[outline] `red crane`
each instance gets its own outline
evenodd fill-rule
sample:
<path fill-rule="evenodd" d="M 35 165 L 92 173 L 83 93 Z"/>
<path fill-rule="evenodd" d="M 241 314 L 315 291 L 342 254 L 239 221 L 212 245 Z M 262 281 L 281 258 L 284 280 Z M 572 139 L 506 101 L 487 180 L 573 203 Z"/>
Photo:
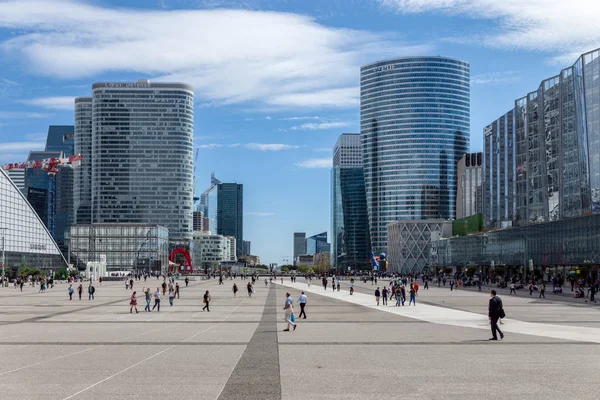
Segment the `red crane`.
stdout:
<path fill-rule="evenodd" d="M 79 154 L 77 154 L 72 156 L 64 158 L 51 158 L 40 160 L 31 161 L 18 163 L 12 163 L 0 166 L 6 171 L 18 169 L 42 169 L 48 172 L 49 175 L 54 175 L 59 172 L 57 167 L 60 165 L 67 165 L 73 167 L 77 167 L 81 164 L 82 156 Z"/>

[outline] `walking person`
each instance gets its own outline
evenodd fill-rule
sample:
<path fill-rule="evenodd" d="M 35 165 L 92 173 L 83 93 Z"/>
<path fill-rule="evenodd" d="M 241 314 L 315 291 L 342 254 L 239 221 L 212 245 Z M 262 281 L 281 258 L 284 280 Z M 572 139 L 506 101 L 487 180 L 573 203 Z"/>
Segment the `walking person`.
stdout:
<path fill-rule="evenodd" d="M 336 282 L 337 286 L 337 291 L 339 292 L 341 287 L 340 284 L 340 279 L 338 278 Z"/>
<path fill-rule="evenodd" d="M 248 296 L 251 297 L 253 293 L 254 290 L 252 285 L 251 282 L 248 282 L 247 286 Z"/>
<path fill-rule="evenodd" d="M 532 281 L 530 281 L 529 286 L 529 292 L 530 296 L 532 295 L 534 288 L 533 290 L 533 285 Z"/>
<path fill-rule="evenodd" d="M 137 305 L 137 303 L 136 292 L 134 291 L 131 296 L 130 301 L 130 312 L 131 314 L 134 307 L 137 315 L 138 312 Z"/>
<path fill-rule="evenodd" d="M 207 289 L 205 293 L 203 296 L 203 302 L 205 305 L 202 309 L 203 312 L 206 309 L 207 312 L 210 312 L 209 305 L 211 298 L 208 290 Z"/>
<path fill-rule="evenodd" d="M 380 303 L 381 292 L 378 286 L 375 292 L 376 304 L 378 307 Z"/>
<path fill-rule="evenodd" d="M 413 285 L 411 285 L 409 293 L 410 296 L 409 307 L 411 303 L 415 306 L 416 306 L 416 291 Z"/>
<path fill-rule="evenodd" d="M 349 287 L 350 295 L 353 295 L 354 291 L 353 282 L 352 279 L 349 284 Z"/>
<path fill-rule="evenodd" d="M 189 277 L 186 277 L 185 282 L 185 286 L 188 287 L 189 281 Z"/>
<path fill-rule="evenodd" d="M 237 296 L 238 288 L 236 284 L 234 282 L 232 290 L 234 295 L 234 298 L 238 297 Z"/>
<path fill-rule="evenodd" d="M 400 286 L 396 286 L 395 291 L 396 302 L 396 306 L 398 306 L 403 305 L 402 298 L 401 288 Z"/>
<path fill-rule="evenodd" d="M 451 291 L 453 291 L 454 285 L 454 281 L 452 280 L 450 280 L 450 287 Z"/>
<path fill-rule="evenodd" d="M 512 295 L 514 293 L 516 296 L 516 286 L 514 282 L 511 282 L 510 286 L 510 290 L 509 295 Z"/>
<path fill-rule="evenodd" d="M 68 292 L 69 296 L 69 300 L 72 300 L 72 296 L 74 292 L 74 288 L 73 290 L 72 285 L 69 285 Z"/>
<path fill-rule="evenodd" d="M 83 287 L 82 284 L 80 284 L 77 289 L 78 294 L 79 298 L 80 301 L 82 298 Z"/>
<path fill-rule="evenodd" d="M 286 329 L 283 330 L 285 331 L 289 331 L 293 328 L 294 332 L 297 326 L 295 323 L 295 320 L 293 312 L 293 300 L 289 292 L 287 293 L 286 294 L 286 299 L 285 304 L 283 308 L 285 311 L 285 320 L 288 324 Z"/>
<path fill-rule="evenodd" d="M 382 301 L 384 306 L 387 306 L 388 294 L 388 290 L 386 286 L 385 285 L 382 291 Z"/>
<path fill-rule="evenodd" d="M 491 298 L 489 301 L 488 315 L 491 327 L 492 333 L 492 337 L 488 340 L 498 340 L 497 333 L 499 333 L 502 340 L 505 336 L 498 326 L 498 320 L 505 317 L 505 315 L 501 299 L 497 296 L 496 290 L 491 290 Z"/>
<path fill-rule="evenodd" d="M 152 296 L 151 293 L 150 288 L 147 288 L 144 293 L 145 293 L 145 296 L 146 306 L 144 310 L 148 312 L 151 312 L 150 305 Z"/>
<path fill-rule="evenodd" d="M 88 300 L 90 300 L 94 299 L 95 289 L 95 288 L 91 282 L 88 288 Z"/>
<path fill-rule="evenodd" d="M 158 312 L 160 311 L 161 294 L 159 288 L 157 288 L 157 289 L 154 293 L 154 298 L 155 302 L 152 308 L 153 311 L 156 307 Z"/>
<path fill-rule="evenodd" d="M 403 284 L 400 288 L 401 300 L 402 307 L 403 306 L 405 305 L 406 295 L 406 290 L 404 285 Z"/>
<path fill-rule="evenodd" d="M 180 300 L 180 287 L 178 281 L 175 286 L 175 294 L 178 300 L 179 298 Z"/>
<path fill-rule="evenodd" d="M 545 300 L 545 291 L 546 287 L 544 282 L 543 281 L 539 289 L 540 291 L 539 298 L 542 298 L 542 296 Z"/>
<path fill-rule="evenodd" d="M 298 302 L 300 305 L 301 311 L 299 315 L 299 318 L 303 318 L 306 319 L 305 307 L 307 303 L 307 296 L 304 294 L 306 293 L 302 291 L 300 296 L 299 297 Z M 303 316 L 304 314 L 304 318 Z"/>
<path fill-rule="evenodd" d="M 175 291 L 172 285 L 170 285 L 169 290 L 169 302 L 171 307 L 173 306 L 175 295 Z"/>

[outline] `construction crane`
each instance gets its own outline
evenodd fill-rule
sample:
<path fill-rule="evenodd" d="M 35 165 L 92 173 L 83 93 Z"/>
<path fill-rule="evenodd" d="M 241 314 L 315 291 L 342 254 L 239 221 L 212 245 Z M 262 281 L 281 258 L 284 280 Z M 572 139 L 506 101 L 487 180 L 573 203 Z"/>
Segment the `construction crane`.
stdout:
<path fill-rule="evenodd" d="M 74 156 L 59 158 L 53 158 L 17 163 L 13 163 L 2 165 L 0 167 L 6 171 L 22 169 L 40 169 L 46 171 L 49 177 L 48 198 L 48 207 L 49 217 L 47 222 L 48 224 L 48 229 L 54 238 L 55 234 L 55 223 L 54 216 L 56 212 L 56 181 L 55 177 L 59 170 L 58 166 L 69 166 L 74 168 L 80 166 L 83 157 L 79 154 L 72 155 Z"/>

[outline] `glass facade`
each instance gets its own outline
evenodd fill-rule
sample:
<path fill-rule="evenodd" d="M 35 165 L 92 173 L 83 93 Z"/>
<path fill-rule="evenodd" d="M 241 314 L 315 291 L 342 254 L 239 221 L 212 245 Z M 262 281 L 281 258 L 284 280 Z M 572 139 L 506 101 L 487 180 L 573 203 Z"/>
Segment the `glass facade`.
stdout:
<path fill-rule="evenodd" d="M 23 194 L 8 176 L 4 170 L 0 169 L 0 237 L 4 236 L 4 245 L 6 266 L 8 275 L 15 276 L 19 266 L 28 266 L 56 270 L 67 267 L 67 263 L 43 222 Z"/>
<path fill-rule="evenodd" d="M 56 193 L 55 200 L 54 233 L 54 239 L 65 255 L 67 250 L 66 236 L 71 226 L 74 222 L 74 171 L 78 168 L 73 168 L 69 166 L 58 166 L 59 171 L 56 175 L 55 180 L 55 187 Z"/>
<path fill-rule="evenodd" d="M 363 162 L 372 249 L 376 252 L 387 250 L 387 224 L 397 220 L 443 219 L 454 218 L 456 209 L 457 163 L 468 150 L 470 133 L 470 68 L 467 62 L 444 57 L 408 57 L 372 63 L 361 68 L 361 134 L 363 153 Z"/>
<path fill-rule="evenodd" d="M 217 212 L 216 233 L 225 236 L 233 236 L 236 240 L 236 257 L 242 257 L 243 253 L 243 185 L 232 183 L 219 183 L 217 186 Z M 211 198 L 209 195 L 209 203 Z"/>
<path fill-rule="evenodd" d="M 573 66 L 563 69 L 560 74 L 542 81 L 537 90 L 516 101 L 513 110 L 485 128 L 484 161 L 484 212 L 488 228 L 504 224 L 523 225 L 579 216 L 600 211 L 600 64 L 599 49 L 582 55 Z M 505 135 L 514 138 L 515 146 L 502 149 L 502 129 L 503 124 L 506 128 Z M 505 174 L 507 182 L 515 181 L 503 190 L 501 179 Z M 515 169 L 505 168 L 513 162 Z M 513 203 L 513 208 L 505 207 Z"/>
<path fill-rule="evenodd" d="M 296 259 L 301 255 L 305 255 L 306 253 L 306 233 L 302 232 L 295 232 L 293 236 L 293 249 L 294 253 L 293 255 L 294 259 L 294 263 L 296 263 Z"/>
<path fill-rule="evenodd" d="M 51 151 L 64 153 L 65 157 L 71 157 L 74 153 L 74 125 L 50 125 L 48 131 L 47 140 L 45 149 L 46 153 Z"/>
<path fill-rule="evenodd" d="M 306 255 L 312 255 L 327 252 L 329 252 L 329 245 L 327 242 L 327 232 L 323 232 L 316 235 L 310 237 L 306 239 Z"/>
<path fill-rule="evenodd" d="M 72 262 L 76 263 L 81 268 L 85 268 L 88 262 L 99 262 L 105 256 L 107 272 L 120 271 L 125 272 L 136 271 L 148 273 L 166 271 L 168 266 L 169 248 L 169 233 L 167 228 L 156 225 L 134 224 L 95 224 L 93 225 L 72 225 L 70 232 L 70 246 Z"/>
<path fill-rule="evenodd" d="M 74 223 L 79 224 L 91 224 L 91 191 L 92 177 L 91 173 L 92 169 L 92 97 L 79 97 L 75 99 L 75 124 L 74 128 L 75 140 L 75 146 L 74 150 L 76 154 L 81 154 L 82 158 L 80 166 L 74 170 L 74 213 L 75 211 Z"/>
<path fill-rule="evenodd" d="M 95 83 L 92 87 L 92 147 L 91 156 L 92 164 L 91 177 L 92 223 L 150 223 L 167 227 L 172 240 L 191 240 L 193 227 L 193 158 L 194 102 L 193 89 L 188 85 L 172 83 L 150 83 L 146 80 L 133 83 Z"/>

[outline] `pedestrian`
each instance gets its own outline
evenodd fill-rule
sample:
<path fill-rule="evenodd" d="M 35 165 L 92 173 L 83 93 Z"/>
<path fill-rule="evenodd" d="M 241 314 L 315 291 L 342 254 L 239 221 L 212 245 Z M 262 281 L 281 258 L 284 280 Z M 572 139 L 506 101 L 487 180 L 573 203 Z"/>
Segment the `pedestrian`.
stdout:
<path fill-rule="evenodd" d="M 232 290 L 234 294 L 234 298 L 238 297 L 237 296 L 237 293 L 238 289 L 237 285 L 234 282 Z"/>
<path fill-rule="evenodd" d="M 88 288 L 88 300 L 90 300 L 94 299 L 95 289 L 95 288 L 91 282 Z"/>
<path fill-rule="evenodd" d="M 167 286 L 166 281 L 163 281 L 162 286 L 162 295 L 164 296 L 166 293 Z"/>
<path fill-rule="evenodd" d="M 137 315 L 138 312 L 137 305 L 137 303 L 136 292 L 134 291 L 130 299 L 130 313 L 132 313 L 133 309 L 134 307 Z"/>
<path fill-rule="evenodd" d="M 400 306 L 401 304 L 403 305 L 402 299 L 401 288 L 400 286 L 396 286 L 395 291 L 396 302 L 396 306 Z"/>
<path fill-rule="evenodd" d="M 376 305 L 379 306 L 380 302 L 381 292 L 379 287 L 377 287 L 377 289 L 375 291 Z"/>
<path fill-rule="evenodd" d="M 388 294 L 388 290 L 386 286 L 385 285 L 382 291 L 382 301 L 384 306 L 387 306 Z"/>
<path fill-rule="evenodd" d="M 516 286 L 514 282 L 511 282 L 510 286 L 510 290 L 509 295 L 512 295 L 514 293 L 516 296 Z"/>
<path fill-rule="evenodd" d="M 354 291 L 353 282 L 352 279 L 349 284 L 349 287 L 350 295 L 353 295 Z"/>
<path fill-rule="evenodd" d="M 424 289 L 428 290 L 429 288 L 428 281 L 430 280 L 426 279 L 425 278 Z"/>
<path fill-rule="evenodd" d="M 498 320 L 505 317 L 505 315 L 501 299 L 497 296 L 496 290 L 491 290 L 491 298 L 489 302 L 488 315 L 491 327 L 492 337 L 488 340 L 497 340 L 497 333 L 499 333 L 501 339 L 505 338 L 503 332 L 499 329 L 498 324 Z"/>
<path fill-rule="evenodd" d="M 178 300 L 179 298 L 180 300 L 180 287 L 178 281 L 175 286 L 175 294 Z"/>
<path fill-rule="evenodd" d="M 323 282 L 324 290 L 326 291 L 328 283 L 328 281 L 326 277 L 323 278 Z"/>
<path fill-rule="evenodd" d="M 252 296 L 254 290 L 252 285 L 251 282 L 248 282 L 247 286 L 248 296 L 251 297 L 251 294 Z"/>
<path fill-rule="evenodd" d="M 290 331 L 291 327 L 295 332 L 297 325 L 295 324 L 295 320 L 293 312 L 293 300 L 289 292 L 287 293 L 286 294 L 286 299 L 285 304 L 283 308 L 285 311 L 285 320 L 288 324 L 286 329 L 283 330 L 285 331 Z"/>
<path fill-rule="evenodd" d="M 338 278 L 336 283 L 337 285 L 337 291 L 339 292 L 341 287 L 340 286 L 340 279 Z"/>
<path fill-rule="evenodd" d="M 144 293 L 145 293 L 145 296 L 146 306 L 144 310 L 150 312 L 151 312 L 150 305 L 151 301 L 151 297 L 152 299 L 150 288 L 147 288 Z"/>
<path fill-rule="evenodd" d="M 74 292 L 74 288 L 73 290 L 72 285 L 69 285 L 68 292 L 69 296 L 69 300 L 72 300 L 72 296 Z"/>
<path fill-rule="evenodd" d="M 409 307 L 411 303 L 415 306 L 416 306 L 416 291 L 413 285 L 410 286 L 409 296 L 410 294 Z"/>
<path fill-rule="evenodd" d="M 453 291 L 454 285 L 454 281 L 452 280 L 450 280 L 450 287 L 451 291 Z"/>
<path fill-rule="evenodd" d="M 529 286 L 529 292 L 530 296 L 532 295 L 533 291 L 533 285 L 532 281 L 530 281 Z"/>
<path fill-rule="evenodd" d="M 161 294 L 159 289 L 158 287 L 154 293 L 154 298 L 155 302 L 152 308 L 153 311 L 155 307 L 159 313 L 160 310 Z"/>
<path fill-rule="evenodd" d="M 300 296 L 298 300 L 298 302 L 300 305 L 301 311 L 299 315 L 299 318 L 303 318 L 306 319 L 305 307 L 307 303 L 307 296 L 306 296 L 304 291 L 302 291 Z M 304 317 L 301 316 L 305 315 L 304 316 Z"/>
<path fill-rule="evenodd" d="M 211 298 L 208 290 L 207 289 L 205 293 L 203 296 L 203 302 L 205 305 L 202 309 L 203 312 L 205 309 L 209 312 L 210 312 L 209 305 Z"/>
<path fill-rule="evenodd" d="M 130 279 L 130 283 L 129 285 L 131 290 L 133 290 L 134 282 L 133 278 Z"/>
<path fill-rule="evenodd" d="M 406 296 L 406 290 L 404 285 L 403 284 L 400 288 L 400 294 L 402 306 L 406 305 L 405 304 Z"/>
<path fill-rule="evenodd" d="M 173 304 L 175 296 L 175 291 L 172 285 L 170 285 L 169 290 L 169 301 L 171 308 L 173 305 Z"/>
<path fill-rule="evenodd" d="M 82 284 L 80 284 L 77 289 L 78 294 L 79 298 L 80 301 L 82 297 L 82 295 L 83 289 Z"/>
<path fill-rule="evenodd" d="M 189 277 L 186 277 L 185 282 L 186 287 L 188 287 L 189 281 Z"/>
<path fill-rule="evenodd" d="M 129 280 L 126 279 L 125 282 L 125 287 L 127 291 L 129 288 Z"/>
<path fill-rule="evenodd" d="M 544 282 L 543 281 L 539 289 L 540 291 L 539 298 L 542 298 L 542 296 L 545 300 L 545 291 L 546 287 Z"/>

